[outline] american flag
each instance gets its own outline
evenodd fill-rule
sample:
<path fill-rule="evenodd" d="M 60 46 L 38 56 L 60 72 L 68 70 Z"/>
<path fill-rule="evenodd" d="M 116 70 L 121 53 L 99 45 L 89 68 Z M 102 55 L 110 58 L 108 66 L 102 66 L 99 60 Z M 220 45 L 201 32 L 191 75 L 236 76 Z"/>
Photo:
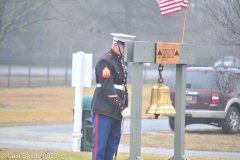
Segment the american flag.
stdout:
<path fill-rule="evenodd" d="M 165 16 L 169 14 L 176 13 L 174 12 L 179 12 L 181 8 L 187 8 L 188 1 L 186 0 L 157 0 L 158 3 L 161 11 L 162 15 Z"/>
<path fill-rule="evenodd" d="M 184 0 L 182 5 L 183 6 L 181 7 L 186 9 L 188 4 L 188 0 Z"/>

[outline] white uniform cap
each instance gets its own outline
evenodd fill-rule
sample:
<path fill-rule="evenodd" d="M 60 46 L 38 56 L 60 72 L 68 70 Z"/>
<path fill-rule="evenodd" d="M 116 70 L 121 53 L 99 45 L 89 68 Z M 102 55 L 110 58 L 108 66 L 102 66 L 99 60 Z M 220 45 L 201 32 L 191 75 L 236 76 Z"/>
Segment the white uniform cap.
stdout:
<path fill-rule="evenodd" d="M 120 33 L 111 33 L 112 37 L 113 35 L 113 40 L 118 41 L 124 42 L 131 41 L 137 36 L 132 35 L 128 35 Z"/>

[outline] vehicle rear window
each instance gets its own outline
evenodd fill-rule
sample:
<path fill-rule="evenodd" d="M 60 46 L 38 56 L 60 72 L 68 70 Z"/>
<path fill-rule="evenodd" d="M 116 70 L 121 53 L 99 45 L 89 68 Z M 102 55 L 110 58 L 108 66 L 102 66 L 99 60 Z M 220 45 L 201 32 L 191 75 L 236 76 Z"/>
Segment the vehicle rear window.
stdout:
<path fill-rule="evenodd" d="M 196 71 L 192 70 L 194 71 L 187 71 L 186 76 L 186 88 L 212 88 L 212 85 L 215 86 L 217 85 L 215 84 L 211 84 L 213 83 L 212 78 L 213 72 L 209 71 Z M 170 76 L 166 82 L 166 85 L 171 88 L 175 88 L 176 74 L 175 70 L 171 76 Z"/>

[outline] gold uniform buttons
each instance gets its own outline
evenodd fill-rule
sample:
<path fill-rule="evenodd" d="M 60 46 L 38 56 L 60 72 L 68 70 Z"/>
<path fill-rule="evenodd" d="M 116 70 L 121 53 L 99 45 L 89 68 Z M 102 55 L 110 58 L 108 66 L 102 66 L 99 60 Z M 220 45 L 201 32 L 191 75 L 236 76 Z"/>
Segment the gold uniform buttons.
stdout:
<path fill-rule="evenodd" d="M 120 58 L 120 56 L 117 57 Z"/>

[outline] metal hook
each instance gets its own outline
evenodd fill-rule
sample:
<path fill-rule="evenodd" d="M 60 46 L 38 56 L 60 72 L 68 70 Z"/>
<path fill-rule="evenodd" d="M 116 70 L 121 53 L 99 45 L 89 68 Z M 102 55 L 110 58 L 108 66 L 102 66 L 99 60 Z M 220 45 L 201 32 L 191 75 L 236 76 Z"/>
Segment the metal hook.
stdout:
<path fill-rule="evenodd" d="M 159 77 L 158 82 L 163 82 L 162 75 L 163 68 L 164 66 L 160 64 L 159 65 L 158 69 L 159 73 Z"/>

